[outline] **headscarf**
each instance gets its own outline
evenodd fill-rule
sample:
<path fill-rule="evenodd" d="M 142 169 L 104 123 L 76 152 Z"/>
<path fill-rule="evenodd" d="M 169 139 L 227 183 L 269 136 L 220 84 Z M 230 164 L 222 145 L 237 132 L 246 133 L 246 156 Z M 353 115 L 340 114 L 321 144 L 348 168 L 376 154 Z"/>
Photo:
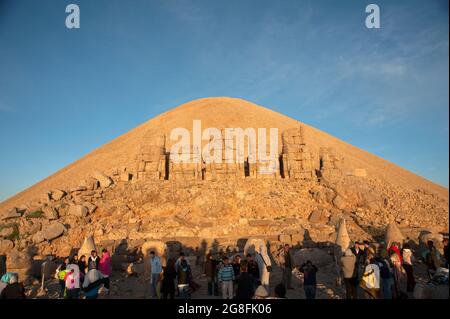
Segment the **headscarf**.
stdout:
<path fill-rule="evenodd" d="M 1 277 L 0 281 L 7 284 L 11 284 L 14 283 L 18 281 L 18 275 L 16 273 L 8 272 Z"/>

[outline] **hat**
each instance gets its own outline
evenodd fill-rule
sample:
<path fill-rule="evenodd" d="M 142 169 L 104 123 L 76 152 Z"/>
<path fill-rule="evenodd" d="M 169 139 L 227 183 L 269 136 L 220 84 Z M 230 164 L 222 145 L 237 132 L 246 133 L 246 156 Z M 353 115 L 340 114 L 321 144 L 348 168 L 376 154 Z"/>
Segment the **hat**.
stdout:
<path fill-rule="evenodd" d="M 255 291 L 255 296 L 260 297 L 268 297 L 268 293 L 266 289 L 265 290 L 264 286 L 260 285 Z"/>

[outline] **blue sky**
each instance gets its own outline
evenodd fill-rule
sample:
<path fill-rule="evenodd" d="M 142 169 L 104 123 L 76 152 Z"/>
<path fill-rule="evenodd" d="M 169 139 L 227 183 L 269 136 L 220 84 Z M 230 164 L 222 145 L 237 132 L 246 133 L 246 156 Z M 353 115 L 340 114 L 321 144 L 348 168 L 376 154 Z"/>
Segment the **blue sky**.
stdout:
<path fill-rule="evenodd" d="M 103 144 L 170 108 L 196 98 L 212 96 L 240 97 L 268 107 L 309 124 L 448 187 L 449 175 L 449 82 L 448 1 L 429 0 L 387 1 L 342 0 L 338 1 L 262 0 L 135 0 L 131 1 L 93 0 L 0 0 L 0 201 L 48 176 Z M 65 7 L 70 3 L 79 4 L 81 11 L 81 28 L 77 30 L 65 28 Z M 366 29 L 365 24 L 365 6 L 370 3 L 377 3 L 381 10 L 381 29 Z"/>

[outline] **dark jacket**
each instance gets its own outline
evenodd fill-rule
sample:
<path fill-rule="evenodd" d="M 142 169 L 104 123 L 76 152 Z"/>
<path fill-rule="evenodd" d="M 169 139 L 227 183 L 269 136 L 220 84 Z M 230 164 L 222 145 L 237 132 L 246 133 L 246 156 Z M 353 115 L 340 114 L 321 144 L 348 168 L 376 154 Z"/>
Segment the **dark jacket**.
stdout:
<path fill-rule="evenodd" d="M 79 269 L 81 273 L 86 274 L 86 269 L 87 267 L 85 263 L 86 262 L 80 261 L 79 260 L 78 265 Z"/>
<path fill-rule="evenodd" d="M 250 263 L 248 263 L 248 273 L 252 275 L 255 279 L 259 279 L 260 275 L 259 270 L 259 268 L 256 262 L 254 261 Z"/>
<path fill-rule="evenodd" d="M 178 273 L 177 275 L 178 279 L 178 283 L 179 285 L 184 284 L 189 284 L 190 272 L 190 268 L 189 266 L 185 268 L 179 267 Z"/>
<path fill-rule="evenodd" d="M 304 275 L 304 285 L 306 286 L 310 285 L 314 286 L 317 284 L 316 279 L 316 273 L 318 270 L 318 268 L 316 266 L 312 265 L 309 266 L 305 264 L 302 264 L 300 268 L 300 273 L 301 271 Z"/>
<path fill-rule="evenodd" d="M 163 278 L 161 286 L 161 292 L 166 293 L 173 293 L 175 290 L 175 281 L 177 274 L 173 266 L 169 268 L 165 267 L 163 271 Z"/>
<path fill-rule="evenodd" d="M 236 299 L 252 299 L 253 296 L 255 291 L 255 281 L 254 277 L 247 272 L 242 272 L 239 276 L 236 281 L 237 286 L 236 293 Z"/>
<path fill-rule="evenodd" d="M 240 263 L 233 263 L 232 265 L 234 273 L 235 278 L 237 278 L 238 277 L 240 273 L 240 269 L 241 267 Z"/>
<path fill-rule="evenodd" d="M 204 267 L 204 272 L 207 278 L 214 278 L 216 273 L 216 269 L 217 263 L 215 260 L 211 259 L 210 259 L 206 261 Z"/>
<path fill-rule="evenodd" d="M 17 282 L 12 284 L 8 284 L 3 290 L 1 294 L 0 299 L 25 299 L 25 292 L 24 287 L 22 283 L 17 283 Z"/>

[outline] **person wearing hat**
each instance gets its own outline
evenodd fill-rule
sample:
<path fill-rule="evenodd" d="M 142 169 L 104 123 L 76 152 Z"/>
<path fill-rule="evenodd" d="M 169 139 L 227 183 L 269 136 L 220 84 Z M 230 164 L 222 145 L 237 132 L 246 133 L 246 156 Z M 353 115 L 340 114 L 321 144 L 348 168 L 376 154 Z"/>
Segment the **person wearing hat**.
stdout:
<path fill-rule="evenodd" d="M 255 292 L 253 299 L 266 299 L 269 295 L 265 287 L 261 285 L 259 285 Z"/>

